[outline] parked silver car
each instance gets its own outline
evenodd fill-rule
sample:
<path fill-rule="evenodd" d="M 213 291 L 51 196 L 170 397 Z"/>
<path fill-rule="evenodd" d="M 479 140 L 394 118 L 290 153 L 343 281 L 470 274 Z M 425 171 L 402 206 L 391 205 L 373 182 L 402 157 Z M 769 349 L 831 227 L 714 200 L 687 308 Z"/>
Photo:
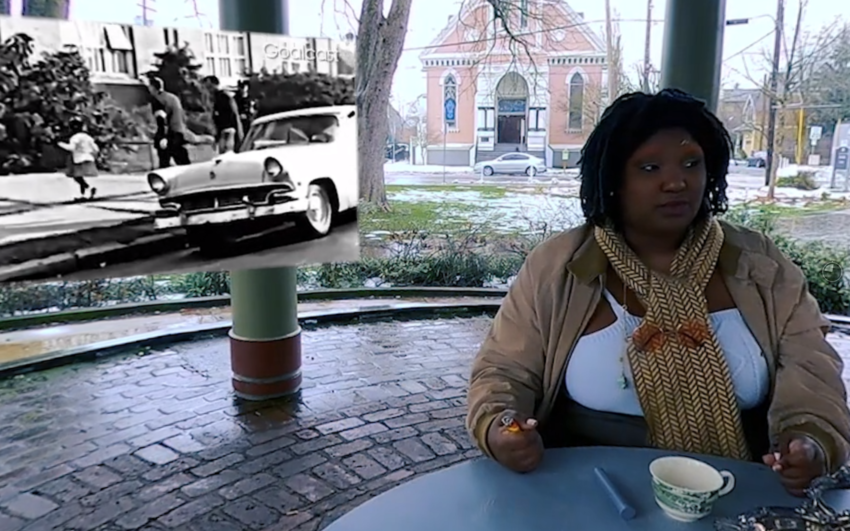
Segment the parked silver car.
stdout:
<path fill-rule="evenodd" d="M 541 174 L 546 172 L 547 168 L 544 160 L 521 152 L 515 152 L 502 155 L 494 160 L 479 162 L 474 167 L 475 173 L 482 173 L 486 176 L 490 176 L 494 174 L 507 174 L 512 175 L 524 174 L 530 176 Z"/>

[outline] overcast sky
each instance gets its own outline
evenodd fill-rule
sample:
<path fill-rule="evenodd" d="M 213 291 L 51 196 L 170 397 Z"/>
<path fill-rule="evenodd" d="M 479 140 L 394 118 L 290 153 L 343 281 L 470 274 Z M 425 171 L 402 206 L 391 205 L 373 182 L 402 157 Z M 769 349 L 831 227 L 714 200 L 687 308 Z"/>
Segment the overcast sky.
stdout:
<path fill-rule="evenodd" d="M 727 18 L 751 18 L 748 25 L 726 27 L 724 43 L 724 81 L 727 86 L 736 83 L 742 86 L 754 86 L 752 79 L 762 79 L 766 72 L 765 52 L 773 46 L 772 32 L 777 0 L 727 0 Z M 459 0 L 414 0 L 404 53 L 394 81 L 394 98 L 397 104 L 409 103 L 425 92 L 425 80 L 418 57 L 445 25 L 449 17 L 459 11 Z M 343 14 L 342 6 L 347 4 L 359 11 L 360 0 L 291 0 L 290 5 L 290 32 L 296 36 L 324 36 L 337 38 L 354 29 L 349 18 Z M 214 26 L 219 18 L 217 0 L 147 0 L 148 4 L 157 11 L 152 18 L 160 26 Z M 645 0 L 611 0 L 612 9 L 618 12 L 619 24 L 625 51 L 624 62 L 628 69 L 642 61 L 644 47 L 646 8 Z M 131 23 L 141 12 L 139 5 L 144 0 L 73 0 L 72 18 Z M 842 5 L 846 3 L 839 0 L 808 0 L 806 27 L 813 33 L 842 16 Z M 660 63 L 666 0 L 654 0 L 652 35 L 652 61 L 657 67 Z M 597 0 L 573 0 L 568 3 L 601 33 L 604 16 L 604 2 Z M 800 0 L 787 0 L 786 4 L 789 35 Z M 195 17 L 196 7 L 204 17 Z"/>

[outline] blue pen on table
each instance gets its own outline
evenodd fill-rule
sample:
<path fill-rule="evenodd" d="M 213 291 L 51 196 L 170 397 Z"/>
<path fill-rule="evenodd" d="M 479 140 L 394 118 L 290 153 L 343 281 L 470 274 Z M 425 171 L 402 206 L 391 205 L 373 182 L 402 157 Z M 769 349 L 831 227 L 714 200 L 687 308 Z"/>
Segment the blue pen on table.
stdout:
<path fill-rule="evenodd" d="M 628 504 L 620 493 L 616 488 L 604 470 L 600 468 L 596 467 L 594 471 L 596 477 L 621 517 L 625 520 L 633 519 L 636 515 L 635 509 Z"/>

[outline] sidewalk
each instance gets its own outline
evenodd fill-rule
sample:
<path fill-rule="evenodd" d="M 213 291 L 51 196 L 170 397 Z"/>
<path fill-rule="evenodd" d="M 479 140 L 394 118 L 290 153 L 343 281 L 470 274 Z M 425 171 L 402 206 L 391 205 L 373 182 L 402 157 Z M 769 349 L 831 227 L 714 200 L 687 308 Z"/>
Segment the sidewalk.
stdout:
<path fill-rule="evenodd" d="M 74 198 L 78 196 L 78 189 L 75 183 L 61 174 L 29 174 L 16 176 L 0 177 L 0 204 L 2 208 L 2 220 L 0 232 L 0 246 L 101 227 L 111 227 L 149 216 L 159 207 L 155 195 L 150 191 L 143 175 L 104 175 L 91 179 L 91 184 L 99 190 L 95 199 L 84 203 L 73 203 Z"/>
<path fill-rule="evenodd" d="M 58 204 L 73 200 L 79 193 L 79 188 L 73 180 L 60 173 L 31 173 L 33 174 L 14 175 L 0 177 L 0 199 L 38 205 Z M 132 194 L 151 193 L 144 174 L 102 174 L 89 180 L 90 184 L 98 189 L 97 196 L 102 197 L 128 196 Z"/>
<path fill-rule="evenodd" d="M 125 355 L 0 381 L 0 509 L 0 529 L 6 531 L 83 530 L 294 531 L 316 531 L 372 497 L 414 477 L 478 456 L 464 431 L 465 391 L 469 365 L 491 322 L 486 316 L 437 320 L 376 322 L 304 331 L 303 394 L 297 405 L 282 400 L 261 404 L 234 402 L 231 393 L 228 340 L 214 339 L 181 344 L 151 352 L 128 351 Z M 850 338 L 832 334 L 830 339 L 850 363 Z M 379 305 L 386 301 L 370 300 L 357 303 Z"/>

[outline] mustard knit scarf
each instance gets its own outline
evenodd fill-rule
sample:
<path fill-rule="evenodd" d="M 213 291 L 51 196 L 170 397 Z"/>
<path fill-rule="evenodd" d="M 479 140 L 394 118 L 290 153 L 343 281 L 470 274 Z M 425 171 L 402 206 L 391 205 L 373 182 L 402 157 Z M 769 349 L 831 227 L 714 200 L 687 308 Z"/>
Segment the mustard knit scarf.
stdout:
<path fill-rule="evenodd" d="M 628 341 L 627 357 L 633 376 L 635 388 L 649 428 L 650 442 L 659 448 L 749 460 L 750 456 L 742 425 L 740 411 L 725 358 L 710 322 L 705 290 L 716 266 L 724 238 L 722 229 L 716 219 L 710 219 L 692 229 L 674 259 L 669 276 L 653 272 L 643 264 L 618 233 L 611 229 L 595 228 L 595 238 L 615 271 L 627 287 L 635 293 L 646 310 L 646 315 Z"/>

